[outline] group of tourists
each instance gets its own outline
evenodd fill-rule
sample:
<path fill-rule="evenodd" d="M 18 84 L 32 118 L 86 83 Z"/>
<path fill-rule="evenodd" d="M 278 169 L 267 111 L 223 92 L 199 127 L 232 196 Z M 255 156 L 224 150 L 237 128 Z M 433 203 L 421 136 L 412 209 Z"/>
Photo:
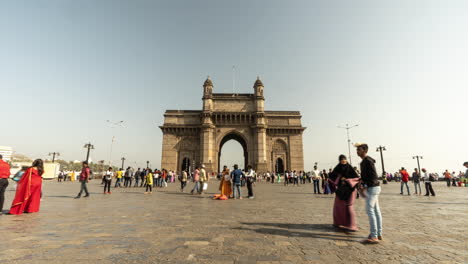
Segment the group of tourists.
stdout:
<path fill-rule="evenodd" d="M 375 160 L 367 155 L 368 149 L 368 144 L 356 144 L 357 154 L 362 160 L 359 170 L 349 164 L 345 155 L 340 155 L 338 165 L 332 170 L 319 171 L 316 165 L 311 173 L 289 171 L 284 174 L 284 181 L 286 185 L 304 184 L 309 182 L 314 184 L 314 194 L 329 193 L 336 193 L 333 210 L 333 227 L 349 232 L 357 231 L 356 216 L 354 210 L 354 203 L 359 194 L 366 199 L 366 210 L 370 224 L 370 235 L 362 242 L 374 244 L 382 240 L 382 218 L 379 205 L 379 196 L 381 189 L 375 166 Z M 180 191 L 184 191 L 190 179 L 194 182 L 194 186 L 190 193 L 201 195 L 207 189 L 209 177 L 204 164 L 196 168 L 191 175 L 186 169 L 179 174 L 171 171 L 146 168 L 135 171 L 130 167 L 125 170 L 121 169 L 115 172 L 111 166 L 103 175 L 104 194 L 110 194 L 113 178 L 117 178 L 114 188 L 121 188 L 123 178 L 123 187 L 146 187 L 145 193 L 152 193 L 154 187 L 163 187 L 177 178 L 180 183 Z M 17 183 L 16 193 L 8 214 L 17 214 L 38 212 L 42 194 L 42 176 L 44 172 L 44 165 L 42 159 L 36 159 L 30 167 L 24 169 L 13 178 Z M 240 170 L 236 163 L 231 172 L 226 165 L 222 170 L 219 186 L 220 194 L 215 195 L 214 199 L 224 200 L 231 199 L 242 199 L 241 189 L 244 181 L 247 188 L 248 198 L 254 199 L 253 188 L 258 177 L 252 166 L 248 166 L 246 171 Z M 416 168 L 411 176 L 415 189 L 415 194 L 421 195 L 420 181 L 424 180 L 426 191 L 426 196 L 436 196 L 432 186 L 434 179 L 433 174 L 428 174 L 426 169 L 422 169 L 422 174 Z M 0 156 L 0 214 L 3 209 L 5 191 L 10 175 L 10 167 Z M 89 197 L 87 185 L 92 174 L 86 160 L 78 177 L 80 184 L 80 193 L 74 198 Z M 404 167 L 400 169 L 397 176 L 401 178 L 401 194 L 403 194 L 403 186 L 410 193 L 408 183 L 411 177 Z M 451 175 L 448 171 L 443 175 L 447 179 L 451 179 Z M 275 182 L 275 177 L 270 175 L 269 181 Z M 463 164 L 467 169 L 468 176 L 468 162 Z M 451 185 L 451 180 L 447 180 L 447 186 Z"/>
<path fill-rule="evenodd" d="M 230 198 L 237 199 L 243 199 L 241 189 L 242 185 L 243 186 L 242 182 L 244 181 L 247 188 L 248 195 L 247 198 L 254 199 L 254 194 L 253 189 L 257 175 L 250 164 L 247 167 L 247 171 L 243 171 L 239 169 L 239 167 L 236 163 L 233 167 L 233 171 L 230 171 L 227 166 L 224 166 L 223 169 L 219 187 L 221 194 L 214 196 L 214 199 L 225 200 Z"/>

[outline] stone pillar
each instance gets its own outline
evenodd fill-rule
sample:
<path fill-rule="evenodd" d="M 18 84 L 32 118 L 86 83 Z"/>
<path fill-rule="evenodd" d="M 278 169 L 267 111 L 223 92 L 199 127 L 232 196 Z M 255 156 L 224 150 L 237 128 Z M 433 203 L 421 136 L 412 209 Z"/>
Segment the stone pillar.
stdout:
<path fill-rule="evenodd" d="M 214 133 L 214 126 L 209 126 L 204 125 L 202 128 L 200 135 L 201 137 L 201 150 L 200 155 L 201 159 L 201 163 L 200 165 L 204 164 L 206 168 L 205 168 L 208 174 L 209 173 L 215 172 L 216 168 L 215 169 L 216 160 L 214 155 L 215 153 L 214 148 L 215 150 Z"/>
<path fill-rule="evenodd" d="M 257 127 L 256 132 L 255 138 L 256 144 L 255 155 L 256 153 L 255 160 L 255 170 L 258 172 L 266 172 L 268 169 L 267 164 L 266 143 L 266 130 L 265 128 L 260 126 L 261 127 Z"/>
<path fill-rule="evenodd" d="M 161 163 L 161 169 L 172 170 L 177 170 L 177 152 L 174 148 L 178 141 L 177 137 L 175 135 L 163 130 L 162 150 Z"/>

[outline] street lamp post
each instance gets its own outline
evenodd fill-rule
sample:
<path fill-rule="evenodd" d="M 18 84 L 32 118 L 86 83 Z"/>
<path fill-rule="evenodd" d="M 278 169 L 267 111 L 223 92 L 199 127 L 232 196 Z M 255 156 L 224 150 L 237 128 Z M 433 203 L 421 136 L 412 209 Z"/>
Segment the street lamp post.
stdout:
<path fill-rule="evenodd" d="M 55 161 L 55 158 L 56 156 L 60 156 L 60 153 L 58 152 L 52 152 L 47 155 L 52 156 L 52 163 L 56 162 Z"/>
<path fill-rule="evenodd" d="M 124 163 L 126 159 L 127 158 L 123 157 L 121 158 L 122 162 L 122 167 L 120 168 L 124 169 Z"/>
<path fill-rule="evenodd" d="M 90 150 L 93 149 L 94 149 L 94 144 L 93 146 L 90 142 L 86 144 L 85 143 L 84 148 L 87 148 L 87 151 L 86 162 L 89 162 Z"/>
<path fill-rule="evenodd" d="M 110 146 L 109 161 L 109 166 L 112 167 L 112 155 L 113 145 L 115 141 L 115 136 L 112 136 L 111 147 Z M 109 124 L 110 124 L 111 128 L 113 128 L 117 126 L 119 126 L 123 127 L 123 125 L 124 121 L 112 122 L 114 121 L 109 120 L 105 121 Z"/>
<path fill-rule="evenodd" d="M 380 152 L 382 167 L 382 176 L 385 176 L 385 171 L 384 162 L 383 155 L 383 151 L 387 151 L 386 150 L 385 146 L 380 146 L 375 150 L 378 152 Z"/>
<path fill-rule="evenodd" d="M 359 126 L 359 124 L 354 125 L 350 126 L 347 123 L 345 127 L 339 126 L 337 127 L 339 128 L 346 129 L 347 133 L 348 149 L 349 154 L 349 158 L 350 164 L 352 164 L 351 149 L 351 143 L 349 135 L 349 130 L 355 127 Z"/>
<path fill-rule="evenodd" d="M 419 160 L 424 158 L 421 156 L 413 156 L 412 158 L 417 160 L 418 168 L 418 173 L 420 173 L 420 161 Z"/>
<path fill-rule="evenodd" d="M 149 161 L 146 161 L 147 165 L 147 170 L 149 167 Z"/>

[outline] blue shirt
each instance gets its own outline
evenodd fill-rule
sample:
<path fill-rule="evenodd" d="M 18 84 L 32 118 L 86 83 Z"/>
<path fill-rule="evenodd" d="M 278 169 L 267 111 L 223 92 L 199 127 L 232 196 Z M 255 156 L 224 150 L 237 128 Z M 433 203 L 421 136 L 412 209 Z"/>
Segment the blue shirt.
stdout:
<path fill-rule="evenodd" d="M 233 183 L 236 183 L 240 184 L 241 180 L 241 176 L 244 175 L 242 171 L 239 169 L 237 169 L 231 172 L 231 178 L 233 179 Z"/>

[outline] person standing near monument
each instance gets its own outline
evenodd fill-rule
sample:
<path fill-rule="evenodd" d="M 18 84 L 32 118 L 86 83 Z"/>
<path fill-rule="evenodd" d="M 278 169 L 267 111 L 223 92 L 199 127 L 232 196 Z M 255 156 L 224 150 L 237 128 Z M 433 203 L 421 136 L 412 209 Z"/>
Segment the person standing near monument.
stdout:
<path fill-rule="evenodd" d="M 203 194 L 204 188 L 205 186 L 203 185 L 208 184 L 208 176 L 204 165 L 201 166 L 200 175 L 200 186 L 201 186 L 199 194 Z"/>
<path fill-rule="evenodd" d="M 87 183 L 89 182 L 90 170 L 89 166 L 87 161 L 84 161 L 82 164 L 83 167 L 81 172 L 79 182 L 80 180 L 80 191 L 76 197 L 74 198 L 77 199 L 81 198 L 81 193 L 82 195 L 83 191 L 85 192 L 85 196 L 83 197 L 88 197 L 90 196 L 87 188 Z"/>
<path fill-rule="evenodd" d="M 186 170 L 183 170 L 180 177 L 181 187 L 181 192 L 184 192 L 184 190 L 187 184 L 188 179 L 188 175 Z"/>
<path fill-rule="evenodd" d="M 21 214 L 24 212 L 31 213 L 38 212 L 40 208 L 40 204 L 42 191 L 42 177 L 44 170 L 43 161 L 40 159 L 36 159 L 32 164 L 26 171 L 19 181 L 17 187 L 15 197 L 13 201 L 9 214 L 13 214 L 16 215 Z"/>
<path fill-rule="evenodd" d="M 119 168 L 121 169 L 117 171 L 116 174 L 116 183 L 114 187 L 115 188 L 117 188 L 117 185 L 120 189 L 121 185 L 121 182 L 123 174 L 123 168 Z"/>
<path fill-rule="evenodd" d="M 314 194 L 321 194 L 320 189 L 320 172 L 317 168 L 317 166 L 314 166 L 314 170 L 312 172 L 312 177 L 314 188 Z"/>
<path fill-rule="evenodd" d="M 234 169 L 231 173 L 231 177 L 233 184 L 233 198 L 236 199 L 242 199 L 241 192 L 241 180 L 244 176 L 245 178 L 245 174 L 239 169 L 237 164 L 234 165 Z M 236 190 L 237 192 L 237 197 L 236 194 Z"/>
<path fill-rule="evenodd" d="M 112 167 L 109 167 L 107 171 L 105 173 L 103 177 L 104 185 L 104 194 L 111 194 L 110 189 L 112 182 L 112 177 L 114 177 L 114 173 Z"/>
<path fill-rule="evenodd" d="M 8 180 L 10 176 L 11 172 L 10 171 L 10 165 L 2 159 L 4 158 L 2 157 L 4 156 L 0 155 L 0 215 L 2 215 L 2 212 L 4 203 L 4 199 L 5 191 L 9 184 Z"/>
<path fill-rule="evenodd" d="M 139 185 L 141 170 L 142 169 L 138 168 L 134 175 L 135 179 L 135 183 L 134 187 L 138 187 Z"/>
<path fill-rule="evenodd" d="M 144 194 L 152 193 L 153 183 L 153 178 L 152 171 L 151 169 L 147 169 L 146 180 L 146 190 Z"/>
<path fill-rule="evenodd" d="M 447 187 L 450 187 L 451 186 L 450 181 L 451 183 L 451 177 L 452 179 L 451 173 L 447 170 L 446 170 L 443 175 L 444 175 L 445 180 L 447 184 Z"/>
<path fill-rule="evenodd" d="M 401 179 L 401 193 L 399 194 L 403 195 L 403 186 L 406 185 L 406 187 L 408 195 L 412 195 L 410 193 L 410 189 L 408 185 L 409 178 L 409 174 L 408 173 L 404 167 L 402 167 L 400 171 Z"/>
<path fill-rule="evenodd" d="M 246 181 L 248 192 L 248 198 L 250 199 L 254 199 L 253 188 L 253 186 L 255 179 L 256 174 L 251 165 L 248 165 L 246 176 Z"/>
<path fill-rule="evenodd" d="M 192 190 L 191 191 L 192 196 L 196 190 L 197 193 L 201 192 L 200 191 L 200 183 L 199 178 L 200 180 L 200 173 L 198 165 L 193 173 L 193 178 L 194 186 Z"/>
<path fill-rule="evenodd" d="M 370 227 L 370 234 L 367 239 L 363 241 L 364 243 L 373 244 L 379 243 L 379 240 L 383 240 L 382 235 L 382 218 L 380 209 L 379 204 L 379 195 L 381 191 L 380 182 L 378 181 L 378 177 L 375 166 L 375 160 L 367 155 L 368 151 L 368 145 L 363 143 L 359 144 L 356 144 L 357 150 L 357 155 L 361 157 L 362 161 L 360 165 L 361 177 L 361 182 L 367 190 L 366 201 L 366 211 L 369 219 Z"/>
<path fill-rule="evenodd" d="M 412 179 L 415 189 L 415 195 L 418 195 L 418 187 L 419 189 L 419 195 L 423 195 L 422 194 L 420 183 L 421 176 L 416 167 L 412 175 Z"/>
<path fill-rule="evenodd" d="M 425 168 L 422 169 L 424 180 L 426 192 L 425 196 L 429 196 L 429 192 L 432 196 L 435 196 L 435 193 L 432 186 L 433 176 L 432 176 L 429 174 L 427 172 Z"/>

